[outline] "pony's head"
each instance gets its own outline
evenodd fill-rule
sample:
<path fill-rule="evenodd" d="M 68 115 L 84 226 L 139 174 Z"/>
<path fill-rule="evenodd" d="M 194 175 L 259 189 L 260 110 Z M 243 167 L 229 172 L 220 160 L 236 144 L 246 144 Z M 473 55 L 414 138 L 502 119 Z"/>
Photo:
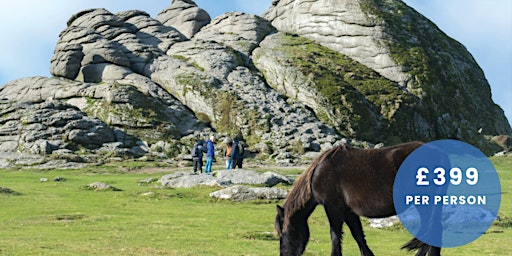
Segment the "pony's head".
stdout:
<path fill-rule="evenodd" d="M 310 235 L 309 230 L 307 223 L 307 218 L 302 217 L 298 216 L 287 216 L 283 207 L 276 205 L 277 213 L 274 224 L 275 230 L 278 235 L 280 239 L 280 256 L 289 256 L 302 255 L 306 247 Z"/>

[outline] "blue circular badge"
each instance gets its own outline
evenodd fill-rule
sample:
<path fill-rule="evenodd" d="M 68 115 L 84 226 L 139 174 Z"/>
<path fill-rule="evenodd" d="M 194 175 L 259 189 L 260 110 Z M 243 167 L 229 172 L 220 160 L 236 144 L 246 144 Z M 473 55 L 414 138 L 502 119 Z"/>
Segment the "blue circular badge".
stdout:
<path fill-rule="evenodd" d="M 434 246 L 447 248 L 465 245 L 480 237 L 490 226 L 496 218 L 500 206 L 501 196 L 501 188 L 499 178 L 494 167 L 488 158 L 478 149 L 466 143 L 455 140 L 439 140 L 425 144 L 414 151 L 404 160 L 396 175 L 393 190 L 394 205 L 400 220 L 407 230 L 414 236 L 425 243 Z"/>

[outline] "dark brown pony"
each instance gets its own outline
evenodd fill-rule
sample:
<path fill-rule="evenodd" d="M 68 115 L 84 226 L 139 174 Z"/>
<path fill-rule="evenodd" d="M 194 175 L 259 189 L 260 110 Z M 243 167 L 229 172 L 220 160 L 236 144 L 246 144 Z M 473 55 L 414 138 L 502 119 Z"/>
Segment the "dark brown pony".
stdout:
<path fill-rule="evenodd" d="M 329 221 L 332 244 L 331 255 L 342 255 L 341 244 L 343 223 L 347 224 L 360 249 L 361 255 L 368 256 L 374 255 L 367 245 L 359 216 L 374 218 L 388 217 L 396 214 L 393 201 L 393 185 L 396 174 L 401 164 L 410 153 L 424 143 L 421 142 L 411 142 L 379 149 L 360 149 L 347 146 L 341 146 L 335 147 L 325 152 L 311 164 L 309 168 L 296 181 L 283 206 L 277 206 L 277 214 L 275 222 L 275 228 L 280 238 L 280 255 L 301 255 L 304 251 L 310 235 L 307 220 L 318 204 L 323 205 Z M 414 238 L 401 249 L 418 250 L 416 256 L 433 255 L 440 255 L 440 248 L 431 246 Z"/>

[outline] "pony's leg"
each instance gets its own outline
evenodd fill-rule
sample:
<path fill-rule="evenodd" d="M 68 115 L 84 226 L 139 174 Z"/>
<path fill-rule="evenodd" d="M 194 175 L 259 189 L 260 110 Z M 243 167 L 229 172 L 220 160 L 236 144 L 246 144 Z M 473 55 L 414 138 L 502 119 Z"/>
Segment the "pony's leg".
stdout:
<path fill-rule="evenodd" d="M 330 225 L 330 230 L 332 246 L 331 251 L 331 256 L 342 256 L 342 249 L 341 245 L 342 237 L 342 232 L 343 218 L 342 211 L 333 206 L 329 207 L 324 205 L 324 208 L 328 218 Z"/>
<path fill-rule="evenodd" d="M 362 256 L 374 256 L 373 252 L 371 251 L 366 242 L 361 222 L 359 216 L 352 212 L 350 212 L 345 214 L 345 220 L 350 230 L 353 237 L 356 241 L 360 249 L 360 252 Z"/>

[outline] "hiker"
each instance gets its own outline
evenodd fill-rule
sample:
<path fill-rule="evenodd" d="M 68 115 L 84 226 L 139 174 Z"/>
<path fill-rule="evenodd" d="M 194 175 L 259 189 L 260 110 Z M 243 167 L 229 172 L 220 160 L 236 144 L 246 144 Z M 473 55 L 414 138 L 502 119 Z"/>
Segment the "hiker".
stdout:
<path fill-rule="evenodd" d="M 198 140 L 194 145 L 191 152 L 192 157 L 194 165 L 193 169 L 194 173 L 196 173 L 198 169 L 200 173 L 202 173 L 203 159 L 203 152 L 207 152 L 205 146 L 204 148 L 202 140 Z"/>
<path fill-rule="evenodd" d="M 212 135 L 206 142 L 206 160 L 205 173 L 207 173 L 208 174 L 212 172 L 212 168 L 213 162 L 215 155 L 215 146 L 214 148 L 215 137 Z"/>
<path fill-rule="evenodd" d="M 245 141 L 239 141 L 238 150 L 239 156 L 237 161 L 237 165 L 239 169 L 242 169 L 243 167 L 243 163 L 245 152 L 245 145 L 246 147 Z"/>
<path fill-rule="evenodd" d="M 238 137 L 234 137 L 236 138 L 233 141 L 232 148 L 231 161 L 231 169 L 236 169 L 237 167 L 241 169 L 242 169 L 243 161 L 243 157 L 244 151 L 243 142 L 238 141 Z"/>
<path fill-rule="evenodd" d="M 232 162 L 231 158 L 232 150 L 232 141 L 229 137 L 226 141 L 226 147 L 224 156 L 225 158 L 226 166 L 226 170 L 230 170 L 230 169 Z"/>

